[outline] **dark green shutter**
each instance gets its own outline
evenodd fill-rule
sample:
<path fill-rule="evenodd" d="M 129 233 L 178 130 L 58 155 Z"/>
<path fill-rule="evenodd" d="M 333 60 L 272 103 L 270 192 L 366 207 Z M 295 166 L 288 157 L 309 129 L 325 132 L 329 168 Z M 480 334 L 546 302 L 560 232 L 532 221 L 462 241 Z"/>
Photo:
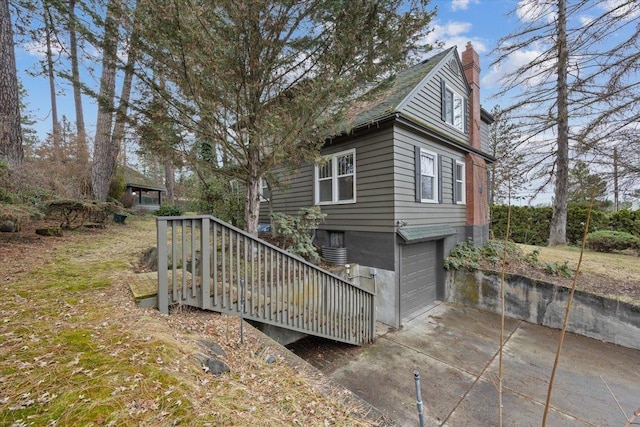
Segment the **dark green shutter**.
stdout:
<path fill-rule="evenodd" d="M 441 155 L 437 155 L 437 165 L 438 169 L 437 174 L 438 184 L 437 182 L 438 188 L 438 202 L 442 204 L 443 198 L 443 191 L 442 176 L 443 178 L 442 169 L 442 157 Z"/>
<path fill-rule="evenodd" d="M 453 197 L 453 204 L 457 204 L 458 199 L 457 188 L 457 164 L 455 159 L 452 159 L 452 179 L 453 187 L 452 191 Z"/>
<path fill-rule="evenodd" d="M 421 160 L 420 147 L 416 146 L 414 147 L 415 159 L 415 201 L 419 203 L 421 200 Z"/>
<path fill-rule="evenodd" d="M 445 80 L 441 78 L 440 80 L 441 86 L 441 120 L 446 122 L 446 85 Z"/>

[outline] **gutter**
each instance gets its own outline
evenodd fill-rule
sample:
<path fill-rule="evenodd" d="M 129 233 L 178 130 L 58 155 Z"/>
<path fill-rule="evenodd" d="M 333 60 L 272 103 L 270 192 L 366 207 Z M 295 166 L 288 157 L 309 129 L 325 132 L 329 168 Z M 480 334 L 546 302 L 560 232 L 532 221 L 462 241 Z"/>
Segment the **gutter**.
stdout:
<path fill-rule="evenodd" d="M 393 112 L 354 126 L 348 133 L 344 132 L 331 138 L 327 138 L 326 144 L 336 143 L 336 140 L 377 129 L 396 123 L 412 129 L 444 145 L 466 153 L 472 153 L 479 156 L 489 163 L 494 163 L 497 159 L 490 155 L 465 143 L 449 138 L 443 136 L 438 132 L 429 127 L 406 115 L 397 112 Z"/>

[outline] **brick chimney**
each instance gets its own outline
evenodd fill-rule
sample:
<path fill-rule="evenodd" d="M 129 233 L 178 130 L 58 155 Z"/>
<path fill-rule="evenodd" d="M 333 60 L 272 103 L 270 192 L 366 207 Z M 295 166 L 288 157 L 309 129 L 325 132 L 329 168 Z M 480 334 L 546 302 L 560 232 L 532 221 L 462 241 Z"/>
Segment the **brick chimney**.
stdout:
<path fill-rule="evenodd" d="M 489 227 L 488 223 L 487 170 L 485 160 L 478 155 L 470 153 L 466 155 L 466 201 L 467 213 L 466 217 L 467 227 L 467 237 L 472 239 L 475 244 L 483 244 L 488 238 Z M 469 41 L 462 55 L 462 64 L 466 79 L 471 89 L 469 104 L 469 144 L 474 148 L 481 150 L 481 128 L 480 85 L 480 67 L 479 56 Z"/>
<path fill-rule="evenodd" d="M 481 117 L 480 108 L 480 67 L 479 56 L 472 46 L 471 42 L 467 42 L 466 49 L 462 54 L 462 63 L 465 76 L 467 81 L 471 88 L 469 104 L 469 131 L 470 145 L 477 149 L 481 149 L 480 124 Z"/>

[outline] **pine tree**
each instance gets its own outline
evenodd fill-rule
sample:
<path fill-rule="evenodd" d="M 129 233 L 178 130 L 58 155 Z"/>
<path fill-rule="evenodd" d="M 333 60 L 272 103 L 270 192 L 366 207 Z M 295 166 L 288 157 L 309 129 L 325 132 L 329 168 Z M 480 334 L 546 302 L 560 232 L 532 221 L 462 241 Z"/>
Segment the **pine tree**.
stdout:
<path fill-rule="evenodd" d="M 8 0 L 0 0 L 0 160 L 14 166 L 19 165 L 23 159 L 23 151 L 19 91 L 16 66 L 12 25 Z"/>
<path fill-rule="evenodd" d="M 427 0 L 382 0 L 359 2 L 312 0 L 294 2 L 239 0 L 222 0 L 217 2 L 149 0 L 143 34 L 148 70 L 161 69 L 168 84 L 160 96 L 167 101 L 170 117 L 186 137 L 183 153 L 205 180 L 213 176 L 224 176 L 239 183 L 245 192 L 245 228 L 252 233 L 257 233 L 261 177 L 276 167 L 315 160 L 326 137 L 331 136 L 352 96 L 364 85 L 405 65 L 410 54 L 425 51 L 417 45 L 432 16 L 426 9 Z M 152 75 L 146 78 L 149 86 L 159 90 Z M 201 154 L 206 151 L 213 153 L 206 161 Z M 220 157 L 226 157 L 229 162 L 221 162 Z"/>

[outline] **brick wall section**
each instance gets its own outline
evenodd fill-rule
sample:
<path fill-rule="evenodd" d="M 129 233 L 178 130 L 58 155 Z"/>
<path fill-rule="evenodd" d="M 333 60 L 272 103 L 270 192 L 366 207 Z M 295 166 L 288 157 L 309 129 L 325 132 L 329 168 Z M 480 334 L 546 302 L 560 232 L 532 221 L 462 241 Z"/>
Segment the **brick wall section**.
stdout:
<path fill-rule="evenodd" d="M 466 199 L 467 213 L 466 218 L 468 226 L 484 225 L 488 223 L 487 178 L 487 169 L 485 160 L 474 154 L 466 154 Z M 476 149 L 481 149 L 481 132 L 480 128 L 481 122 L 480 91 L 480 69 L 479 56 L 469 41 L 462 55 L 462 63 L 465 76 L 471 88 L 469 104 L 469 144 Z"/>

